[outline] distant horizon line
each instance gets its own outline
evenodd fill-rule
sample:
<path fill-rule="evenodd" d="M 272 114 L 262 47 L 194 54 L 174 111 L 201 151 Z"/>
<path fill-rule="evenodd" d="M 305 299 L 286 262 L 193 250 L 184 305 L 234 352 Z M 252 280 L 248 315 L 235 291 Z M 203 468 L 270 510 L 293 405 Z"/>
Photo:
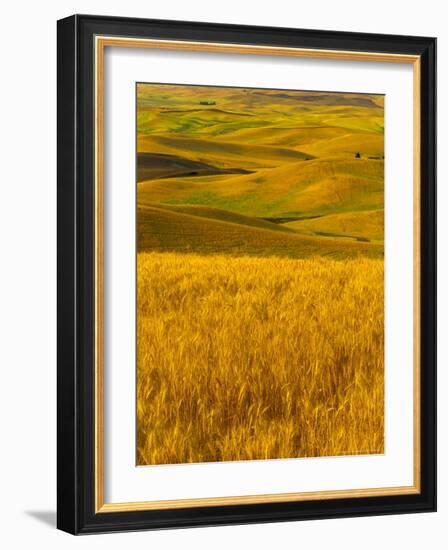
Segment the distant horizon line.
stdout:
<path fill-rule="evenodd" d="M 386 93 L 372 92 L 368 92 L 346 91 L 342 90 L 338 91 L 330 90 L 306 89 L 294 88 L 278 88 L 250 86 L 223 85 L 188 83 L 178 83 L 154 82 L 136 81 L 136 90 L 140 85 L 155 86 L 167 86 L 186 87 L 209 88 L 232 89 L 237 89 L 279 91 L 284 91 L 304 93 L 315 93 L 338 94 L 345 94 L 369 96 L 385 97 Z"/>

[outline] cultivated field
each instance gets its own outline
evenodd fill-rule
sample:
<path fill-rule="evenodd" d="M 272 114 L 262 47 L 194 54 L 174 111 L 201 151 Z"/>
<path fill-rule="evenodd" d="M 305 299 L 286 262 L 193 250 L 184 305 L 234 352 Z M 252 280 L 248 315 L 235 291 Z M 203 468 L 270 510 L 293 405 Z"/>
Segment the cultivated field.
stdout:
<path fill-rule="evenodd" d="M 137 88 L 137 395 L 138 465 L 151 464 L 382 453 L 384 449 L 383 303 L 384 209 L 384 98 L 380 95 L 141 84 Z"/>
<path fill-rule="evenodd" d="M 378 453 L 383 453 L 383 261 L 363 258 L 341 261 L 318 258 L 302 260 L 279 258 L 230 257 L 171 253 L 140 253 L 138 261 L 138 464 L 150 464 Z"/>

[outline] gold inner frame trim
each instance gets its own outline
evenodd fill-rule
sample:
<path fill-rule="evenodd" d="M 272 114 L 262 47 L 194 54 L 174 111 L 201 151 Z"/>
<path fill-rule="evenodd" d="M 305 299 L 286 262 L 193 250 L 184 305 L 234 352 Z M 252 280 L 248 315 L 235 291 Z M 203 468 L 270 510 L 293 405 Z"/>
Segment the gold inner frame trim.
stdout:
<path fill-rule="evenodd" d="M 421 437 L 420 414 L 421 399 L 420 376 L 420 238 L 420 157 L 421 153 L 420 134 L 420 88 L 421 84 L 420 57 L 415 55 L 296 48 L 186 41 L 127 38 L 104 36 L 96 36 L 94 49 L 95 61 L 95 368 L 95 513 L 104 513 L 246 504 L 290 502 L 401 495 L 420 494 L 421 466 L 420 447 Z M 414 298 L 413 435 L 414 483 L 410 486 L 269 494 L 138 502 L 106 503 L 104 499 L 104 304 L 104 87 L 104 56 L 106 47 L 139 48 L 278 56 L 339 60 L 404 63 L 413 65 L 413 139 L 414 251 L 413 273 L 414 277 L 413 294 Z"/>

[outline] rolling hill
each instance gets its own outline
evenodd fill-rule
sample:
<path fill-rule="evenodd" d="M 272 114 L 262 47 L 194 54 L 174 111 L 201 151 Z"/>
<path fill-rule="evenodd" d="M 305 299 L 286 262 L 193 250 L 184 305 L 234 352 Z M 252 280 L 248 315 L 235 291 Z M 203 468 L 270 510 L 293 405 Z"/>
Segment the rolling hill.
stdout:
<path fill-rule="evenodd" d="M 349 160 L 333 158 L 281 165 L 276 168 L 258 170 L 250 174 L 234 174 L 205 177 L 189 177 L 158 180 L 150 180 L 139 183 L 138 192 L 139 202 L 157 202 L 171 204 L 201 204 L 233 211 L 249 216 L 264 217 L 303 217 L 328 213 L 378 209 L 383 207 L 383 160 L 357 159 Z"/>
<path fill-rule="evenodd" d="M 187 234 L 193 239 L 192 248 L 203 246 L 190 231 L 193 226 L 199 231 L 209 231 L 215 246 L 222 247 L 222 239 L 217 238 L 215 223 L 234 224 L 238 229 L 225 225 L 219 228 L 235 238 L 235 246 L 225 245 L 234 250 L 273 250 L 281 232 L 289 243 L 277 245 L 297 256 L 298 236 L 306 250 L 311 250 L 309 239 L 316 239 L 315 247 L 332 247 L 340 253 L 338 246 L 359 246 L 363 241 L 381 244 L 384 238 L 383 221 L 384 197 L 384 96 L 372 94 L 340 93 L 166 85 L 139 84 L 137 91 L 137 199 L 145 229 L 143 242 L 148 243 L 148 226 L 157 234 L 157 229 L 149 219 L 151 211 L 164 227 L 162 240 L 173 242 L 165 235 L 167 215 L 178 228 L 181 221 L 187 224 L 181 248 L 187 247 Z M 255 230 L 267 230 L 270 236 L 259 237 L 264 244 L 255 246 Z M 358 249 L 370 255 L 372 248 L 364 245 Z M 240 243 L 240 231 L 248 238 L 246 245 Z"/>
<path fill-rule="evenodd" d="M 194 137 L 183 137 L 159 135 L 143 135 L 138 137 L 138 154 L 148 153 L 169 154 L 195 162 L 205 162 L 224 169 L 236 164 L 239 168 L 252 169 L 264 167 L 274 167 L 284 163 L 312 159 L 313 155 L 293 149 L 268 145 L 246 144 L 244 140 L 232 141 L 220 141 L 201 139 Z"/>
<path fill-rule="evenodd" d="M 334 239 L 310 237 L 290 232 L 281 232 L 260 227 L 256 227 L 234 222 L 187 214 L 166 209 L 148 206 L 139 206 L 138 211 L 137 236 L 138 251 L 157 251 L 210 254 L 228 254 L 238 256 L 282 256 L 296 258 L 304 258 L 312 256 L 328 256 L 340 259 L 363 256 L 378 258 L 383 257 L 383 249 L 382 245 L 347 241 L 345 242 Z"/>
<path fill-rule="evenodd" d="M 277 231 L 291 233 L 295 233 L 295 229 L 287 227 L 287 224 L 277 224 L 264 219 L 241 215 L 237 213 L 215 208 L 198 205 L 171 205 L 152 203 L 147 204 L 141 203 L 139 206 L 143 208 L 147 206 L 173 212 L 187 214 L 204 218 L 240 224 L 252 227 L 256 227 L 273 231 Z"/>
<path fill-rule="evenodd" d="M 349 212 L 290 222 L 286 223 L 285 227 L 293 229 L 304 234 L 313 235 L 351 238 L 359 240 L 367 239 L 374 242 L 382 242 L 384 239 L 384 214 L 383 210 L 367 210 L 369 211 Z"/>

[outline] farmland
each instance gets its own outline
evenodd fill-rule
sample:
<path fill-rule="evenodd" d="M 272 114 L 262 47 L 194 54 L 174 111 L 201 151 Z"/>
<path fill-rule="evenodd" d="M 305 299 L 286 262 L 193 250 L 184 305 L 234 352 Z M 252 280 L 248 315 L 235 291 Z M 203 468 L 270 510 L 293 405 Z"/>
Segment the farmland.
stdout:
<path fill-rule="evenodd" d="M 142 85 L 138 87 L 137 148 L 140 160 L 137 164 L 138 204 L 155 203 L 178 205 L 203 205 L 258 218 L 289 219 L 296 222 L 295 229 L 300 231 L 300 221 L 315 217 L 314 226 L 304 228 L 308 233 L 318 235 L 320 231 L 344 235 L 344 225 L 331 218 L 332 231 L 328 231 L 328 216 L 341 213 L 382 212 L 384 205 L 384 97 L 358 94 L 340 94 L 202 87 Z M 373 240 L 380 243 L 384 238 L 381 231 L 375 232 Z M 372 236 L 368 231 L 360 236 L 369 241 Z M 153 175 L 148 173 L 148 163 L 152 168 Z"/>
<path fill-rule="evenodd" d="M 379 95 L 145 84 L 137 85 L 137 457 L 138 465 L 214 461 L 380 453 L 384 451 L 383 309 L 384 247 L 384 97 Z"/>

